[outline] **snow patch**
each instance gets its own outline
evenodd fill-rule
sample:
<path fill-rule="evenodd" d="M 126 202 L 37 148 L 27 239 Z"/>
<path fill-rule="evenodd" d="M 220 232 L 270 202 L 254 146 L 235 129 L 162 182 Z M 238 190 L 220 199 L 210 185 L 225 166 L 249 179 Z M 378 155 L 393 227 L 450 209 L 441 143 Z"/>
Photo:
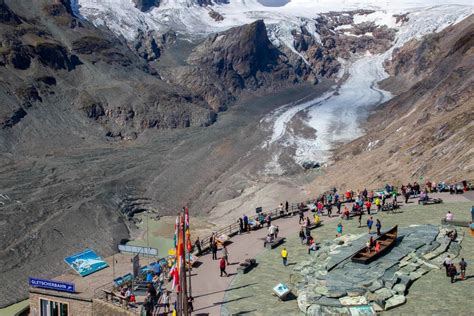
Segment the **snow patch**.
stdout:
<path fill-rule="evenodd" d="M 369 14 L 365 15 L 357 14 L 353 17 L 354 24 L 359 24 L 365 22 L 372 22 L 376 25 L 379 26 L 383 26 L 385 25 L 390 28 L 395 28 L 398 26 L 396 22 L 396 18 L 393 16 L 394 12 L 393 11 L 389 12 L 385 11 L 376 11 L 376 12 Z"/>
<path fill-rule="evenodd" d="M 367 151 L 371 151 L 380 141 L 381 140 L 376 140 L 374 141 L 370 141 L 367 146 L 366 149 Z"/>

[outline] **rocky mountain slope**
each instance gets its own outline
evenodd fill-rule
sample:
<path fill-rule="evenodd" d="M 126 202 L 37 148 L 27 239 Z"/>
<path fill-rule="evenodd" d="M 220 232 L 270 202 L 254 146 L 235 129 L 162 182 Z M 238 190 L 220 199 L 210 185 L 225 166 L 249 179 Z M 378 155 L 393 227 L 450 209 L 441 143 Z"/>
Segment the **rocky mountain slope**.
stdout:
<path fill-rule="evenodd" d="M 137 134 L 146 130 L 209 125 L 215 120 L 215 113 L 202 98 L 183 88 L 178 89 L 164 82 L 154 70 L 140 57 L 135 54 L 119 39 L 72 15 L 68 1 L 46 1 L 0 1 L 0 147 L 2 151 L 0 155 L 0 213 L 0 274 L 12 280 L 23 280 L 26 275 L 53 275 L 64 269 L 61 257 L 81 248 L 92 246 L 104 254 L 111 253 L 112 238 L 128 238 L 128 230 L 119 210 L 127 211 L 132 203 L 127 198 L 137 186 L 130 184 L 130 189 L 124 184 L 130 178 L 122 174 L 128 168 L 123 164 L 113 165 L 120 160 L 120 150 L 127 139 L 135 139 Z M 0 306 L 8 305 L 25 296 L 26 289 L 4 281 L 1 292 Z M 131 163 L 138 157 L 123 153 L 121 158 Z M 119 185 L 118 179 L 126 180 Z"/>
<path fill-rule="evenodd" d="M 38 109 L 44 108 L 44 104 L 56 104 L 72 111 L 63 115 L 76 115 L 78 121 L 87 126 L 92 120 L 98 123 L 96 128 L 103 128 L 103 133 L 113 137 L 126 138 L 134 138 L 136 133 L 148 128 L 169 128 L 208 125 L 214 121 L 214 113 L 202 99 L 182 89 L 179 93 L 171 86 L 163 82 L 159 77 L 145 62 L 130 51 L 120 40 L 100 31 L 85 21 L 77 19 L 67 12 L 67 6 L 42 2 L 35 3 L 35 14 L 21 2 L 11 4 L 13 11 L 4 3 L 2 7 L 3 16 L 2 39 L 2 66 L 0 70 L 5 81 L 2 86 L 5 96 L 2 108 L 0 125 L 5 129 L 11 128 L 26 116 L 34 122 L 38 120 Z M 75 132 L 71 126 L 71 133 Z M 108 84 L 102 85 L 105 80 Z"/>
<path fill-rule="evenodd" d="M 474 178 L 474 157 L 473 152 L 474 132 L 474 15 L 457 24 L 439 33 L 428 35 L 419 40 L 412 40 L 393 52 L 392 60 L 386 62 L 386 68 L 392 77 L 386 80 L 382 86 L 391 88 L 400 94 L 376 109 L 370 117 L 366 126 L 367 131 L 365 135 L 335 151 L 335 162 L 328 170 L 326 178 L 345 186 L 353 183 L 360 186 L 381 185 L 395 181 L 402 183 L 421 178 L 433 181 L 457 181 Z M 370 165 L 370 172 L 359 173 L 360 170 L 367 170 Z"/>
<path fill-rule="evenodd" d="M 288 58 L 272 45 L 268 38 L 265 25 L 261 19 L 250 24 L 234 28 L 224 32 L 214 34 L 196 47 L 188 58 L 188 66 L 176 68 L 171 75 L 172 81 L 184 86 L 202 96 L 215 110 L 234 101 L 243 90 L 256 90 L 260 88 L 275 89 L 296 83 L 298 79 L 292 66 L 288 62 Z"/>

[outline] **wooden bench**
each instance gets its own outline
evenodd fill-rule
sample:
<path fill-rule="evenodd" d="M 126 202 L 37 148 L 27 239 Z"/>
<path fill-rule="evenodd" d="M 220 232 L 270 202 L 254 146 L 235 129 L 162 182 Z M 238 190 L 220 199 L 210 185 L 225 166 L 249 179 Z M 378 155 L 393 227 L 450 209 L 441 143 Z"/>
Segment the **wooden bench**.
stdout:
<path fill-rule="evenodd" d="M 418 204 L 427 205 L 429 205 L 443 203 L 442 199 L 438 198 L 432 199 L 431 198 L 427 200 L 418 200 Z"/>
<path fill-rule="evenodd" d="M 358 216 L 362 213 L 363 215 L 367 212 L 364 210 L 360 212 L 352 212 L 352 210 L 349 214 L 349 216 L 350 218 Z M 374 214 L 375 213 L 372 209 L 371 212 L 371 214 Z M 342 213 L 341 215 L 343 215 Z M 343 217 L 345 217 L 344 215 Z"/>
<path fill-rule="evenodd" d="M 264 247 L 271 249 L 273 249 L 277 247 L 282 244 L 285 240 L 285 238 L 283 237 L 279 237 L 273 240 L 273 241 L 269 243 L 265 241 L 264 243 Z"/>
<path fill-rule="evenodd" d="M 312 224 L 306 227 L 306 228 L 310 230 L 314 229 L 315 228 L 320 226 L 321 224 L 321 222 L 316 223 L 312 222 L 314 223 L 310 223 Z"/>
<path fill-rule="evenodd" d="M 383 205 L 382 206 L 381 211 L 388 212 L 396 213 L 399 209 L 400 211 L 400 206 L 397 204 L 395 205 L 391 203 Z"/>
<path fill-rule="evenodd" d="M 441 222 L 442 225 L 450 225 L 464 227 L 469 227 L 470 225 L 471 224 L 467 221 L 457 221 L 453 220 L 449 221 L 445 219 L 442 219 Z"/>
<path fill-rule="evenodd" d="M 237 268 L 237 272 L 240 274 L 246 274 L 256 266 L 256 260 L 252 258 L 248 258 L 250 259 L 245 259 L 245 261 L 239 264 L 239 265 Z"/>

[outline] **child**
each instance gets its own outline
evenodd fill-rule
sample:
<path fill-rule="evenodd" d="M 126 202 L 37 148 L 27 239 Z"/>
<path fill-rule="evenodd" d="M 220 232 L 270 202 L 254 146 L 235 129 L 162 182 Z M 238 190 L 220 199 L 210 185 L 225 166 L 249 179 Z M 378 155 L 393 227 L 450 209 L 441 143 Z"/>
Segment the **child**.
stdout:
<path fill-rule="evenodd" d="M 342 223 L 339 223 L 337 227 L 337 232 L 336 237 L 338 237 L 342 236 L 343 228 L 343 227 Z"/>

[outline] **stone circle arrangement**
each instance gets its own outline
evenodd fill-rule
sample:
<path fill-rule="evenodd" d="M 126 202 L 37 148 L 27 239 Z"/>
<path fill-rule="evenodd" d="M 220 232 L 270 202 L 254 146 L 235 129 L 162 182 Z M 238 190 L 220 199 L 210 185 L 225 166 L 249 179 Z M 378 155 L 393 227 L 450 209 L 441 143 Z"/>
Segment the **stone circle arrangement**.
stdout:
<path fill-rule="evenodd" d="M 291 283 L 296 292 L 299 309 L 307 315 L 338 314 L 349 314 L 350 306 L 371 305 L 378 312 L 391 309 L 405 303 L 407 290 L 412 283 L 430 271 L 441 267 L 444 260 L 448 255 L 453 259 L 459 255 L 464 232 L 459 233 L 456 240 L 452 241 L 447 235 L 450 231 L 456 232 L 454 226 L 416 225 L 405 228 L 398 228 L 397 244 L 385 255 L 368 264 L 353 263 L 350 259 L 351 255 L 363 247 L 370 237 L 368 234 L 356 235 L 345 235 L 330 241 L 323 242 L 320 248 L 306 260 L 296 265 L 291 276 Z"/>

